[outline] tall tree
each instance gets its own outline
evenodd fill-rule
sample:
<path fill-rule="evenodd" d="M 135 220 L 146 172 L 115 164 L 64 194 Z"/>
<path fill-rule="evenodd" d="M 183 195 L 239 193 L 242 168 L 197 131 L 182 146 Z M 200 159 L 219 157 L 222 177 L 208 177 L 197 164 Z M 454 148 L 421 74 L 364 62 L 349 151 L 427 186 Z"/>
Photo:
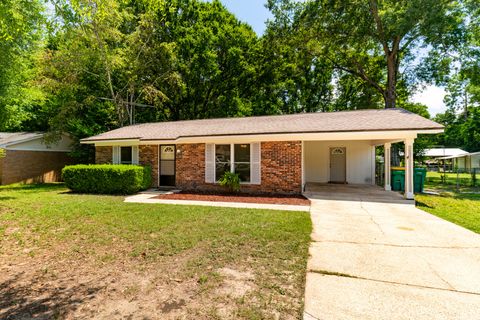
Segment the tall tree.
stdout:
<path fill-rule="evenodd" d="M 256 93 L 254 105 L 255 114 L 270 114 L 281 113 L 286 114 L 304 112 L 328 111 L 332 108 L 333 90 L 332 81 L 333 71 L 329 63 L 319 59 L 308 51 L 303 45 L 300 37 L 292 35 L 289 27 L 271 23 L 268 27 L 265 34 L 260 40 L 257 52 L 255 79 Z"/>
<path fill-rule="evenodd" d="M 183 83 L 183 89 L 172 95 L 165 105 L 171 110 L 169 119 L 188 119 L 251 115 L 253 111 L 251 98 L 255 92 L 255 85 L 253 81 L 255 73 L 255 49 L 257 45 L 257 37 L 249 25 L 242 23 L 217 0 L 211 2 L 170 0 L 165 2 L 164 6 L 156 16 L 154 22 L 160 23 L 158 18 L 163 19 L 167 28 L 155 28 L 151 39 L 163 39 L 176 44 L 177 61 L 176 69 Z"/>
<path fill-rule="evenodd" d="M 423 79 L 432 79 L 439 66 L 449 66 L 452 60 L 447 53 L 465 40 L 464 15 L 462 6 L 458 1 L 434 0 L 411 0 L 407 1 L 387 0 L 316 0 L 293 4 L 294 0 L 269 0 L 269 6 L 276 15 L 277 19 L 289 19 L 298 31 L 306 35 L 311 49 L 322 59 L 330 61 L 336 69 L 346 72 L 357 77 L 382 95 L 386 109 L 396 107 L 397 99 L 397 85 L 400 80 L 409 81 L 409 73 L 422 72 Z M 409 69 L 409 64 L 416 64 L 418 68 Z M 378 75 L 379 66 L 383 72 L 379 79 Z M 425 54 L 419 56 L 419 51 Z M 288 10 L 293 13 L 285 14 Z"/>
<path fill-rule="evenodd" d="M 41 103 L 43 98 L 41 92 L 32 83 L 37 71 L 37 58 L 42 38 L 44 23 L 43 13 L 44 7 L 41 0 L 5 0 L 0 2 L 0 126 L 0 130 L 16 130 L 23 129 L 22 123 L 35 117 L 34 110 L 35 106 Z"/>

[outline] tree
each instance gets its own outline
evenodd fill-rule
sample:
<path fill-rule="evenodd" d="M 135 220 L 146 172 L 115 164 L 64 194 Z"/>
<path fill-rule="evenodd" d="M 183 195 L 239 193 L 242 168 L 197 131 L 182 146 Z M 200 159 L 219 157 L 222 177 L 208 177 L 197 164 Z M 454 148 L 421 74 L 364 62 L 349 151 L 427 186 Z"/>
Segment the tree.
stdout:
<path fill-rule="evenodd" d="M 48 115 L 50 130 L 55 133 L 69 132 L 79 139 L 135 122 L 143 122 L 248 115 L 253 114 L 252 99 L 257 91 L 254 84 L 257 37 L 249 26 L 240 22 L 217 1 L 211 3 L 194 0 L 185 1 L 169 0 L 164 1 L 146 0 L 141 1 L 93 0 L 57 0 L 55 4 L 56 14 L 42 59 L 42 85 L 47 94 L 47 101 L 44 113 Z"/>
<path fill-rule="evenodd" d="M 332 107 L 333 91 L 332 81 L 333 73 L 331 65 L 311 54 L 302 44 L 301 37 L 291 35 L 289 27 L 271 23 L 268 27 L 265 34 L 260 40 L 256 54 L 256 66 L 255 79 L 256 94 L 254 100 L 254 114 L 273 114 L 280 113 L 287 114 L 303 112 L 330 111 Z"/>
<path fill-rule="evenodd" d="M 41 43 L 44 20 L 42 15 L 44 8 L 40 0 L 5 0 L 0 3 L 0 117 L 0 130 L 23 130 L 23 121 L 30 121 L 35 124 L 35 107 L 43 102 L 42 92 L 32 83 L 37 73 L 37 58 Z"/>
<path fill-rule="evenodd" d="M 308 35 L 307 39 L 310 49 L 317 54 L 319 59 L 325 59 L 331 62 L 335 69 L 348 73 L 362 80 L 382 96 L 386 108 L 397 107 L 397 86 L 400 80 L 407 82 L 416 73 L 424 79 L 432 80 L 440 65 L 448 68 L 452 60 L 446 53 L 465 41 L 464 15 L 461 4 L 455 1 L 421 0 L 402 1 L 390 0 L 381 1 L 375 0 L 338 0 L 334 1 L 326 0 L 307 1 L 293 5 L 291 0 L 269 0 L 269 7 L 278 18 L 291 23 L 299 33 Z M 417 67 L 412 70 L 408 66 L 415 63 Z M 419 52 L 425 53 L 424 57 L 419 56 Z M 294 13 L 285 14 L 286 9 Z"/>

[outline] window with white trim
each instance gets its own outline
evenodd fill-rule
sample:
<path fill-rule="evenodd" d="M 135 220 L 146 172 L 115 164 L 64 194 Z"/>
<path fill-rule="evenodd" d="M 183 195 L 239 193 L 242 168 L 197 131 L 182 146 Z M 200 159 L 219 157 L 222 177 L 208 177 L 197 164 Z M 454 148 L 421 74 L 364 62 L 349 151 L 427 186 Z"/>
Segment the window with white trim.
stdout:
<path fill-rule="evenodd" d="M 115 164 L 132 164 L 136 165 L 139 164 L 139 147 L 137 146 L 113 146 L 112 163 Z"/>
<path fill-rule="evenodd" d="M 225 172 L 232 172 L 238 174 L 242 183 L 250 183 L 251 171 L 251 144 L 219 144 L 215 146 L 215 181 L 219 181 Z"/>
<path fill-rule="evenodd" d="M 133 156 L 133 151 L 131 146 L 124 146 L 120 147 L 120 163 L 123 164 L 132 164 Z"/>

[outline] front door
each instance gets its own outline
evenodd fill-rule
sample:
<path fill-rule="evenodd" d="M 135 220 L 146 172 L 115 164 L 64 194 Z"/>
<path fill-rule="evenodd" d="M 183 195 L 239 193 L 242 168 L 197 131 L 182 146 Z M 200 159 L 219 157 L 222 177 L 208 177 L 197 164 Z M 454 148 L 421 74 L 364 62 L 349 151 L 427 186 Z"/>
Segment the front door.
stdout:
<path fill-rule="evenodd" d="M 334 147 L 330 149 L 330 183 L 346 183 L 346 147 Z"/>
<path fill-rule="evenodd" d="M 175 156 L 176 154 L 175 149 L 175 145 L 160 145 L 159 150 L 159 185 L 162 187 L 175 187 Z"/>

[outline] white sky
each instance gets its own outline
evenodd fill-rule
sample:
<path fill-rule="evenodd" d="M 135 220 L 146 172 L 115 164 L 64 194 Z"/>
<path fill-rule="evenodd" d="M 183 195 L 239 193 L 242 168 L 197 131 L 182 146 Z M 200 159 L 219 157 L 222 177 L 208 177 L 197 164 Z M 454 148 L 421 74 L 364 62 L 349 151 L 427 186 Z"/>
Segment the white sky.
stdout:
<path fill-rule="evenodd" d="M 427 86 L 423 91 L 419 92 L 412 97 L 412 101 L 415 102 L 421 103 L 428 106 L 429 112 L 432 117 L 439 113 L 443 113 L 446 109 L 446 105 L 444 104 L 443 100 L 446 94 L 445 90 L 442 88 L 434 86 Z"/>

